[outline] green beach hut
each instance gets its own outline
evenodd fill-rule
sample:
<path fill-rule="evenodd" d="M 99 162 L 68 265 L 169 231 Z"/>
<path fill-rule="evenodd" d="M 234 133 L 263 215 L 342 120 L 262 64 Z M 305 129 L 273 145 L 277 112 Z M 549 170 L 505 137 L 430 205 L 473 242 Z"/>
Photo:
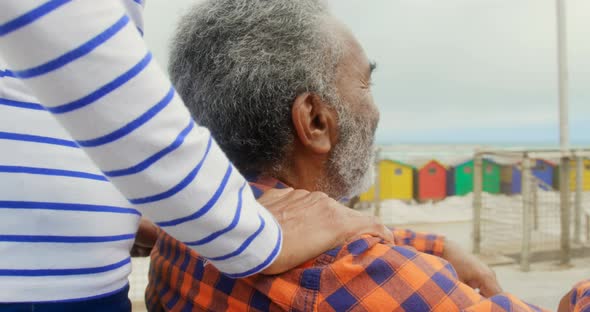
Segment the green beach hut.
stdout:
<path fill-rule="evenodd" d="M 450 176 L 450 180 L 448 183 L 452 183 L 452 191 L 450 195 L 456 195 L 460 196 L 465 195 L 473 191 L 474 160 L 470 160 L 455 166 L 451 169 Z M 483 159 L 483 191 L 493 194 L 497 194 L 500 193 L 501 169 L 500 165 L 488 159 Z"/>

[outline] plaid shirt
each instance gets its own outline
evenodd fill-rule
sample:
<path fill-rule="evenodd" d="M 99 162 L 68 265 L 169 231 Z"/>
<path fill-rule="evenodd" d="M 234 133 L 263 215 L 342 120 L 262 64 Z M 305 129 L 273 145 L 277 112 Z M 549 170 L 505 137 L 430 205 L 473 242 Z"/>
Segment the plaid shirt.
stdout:
<path fill-rule="evenodd" d="M 577 284 L 574 288 L 571 294 L 570 301 L 570 312 L 590 312 L 590 280 L 586 280 Z"/>
<path fill-rule="evenodd" d="M 307 263 L 280 275 L 273 276 L 257 275 L 243 279 L 232 279 L 222 274 L 186 246 L 163 232 L 152 253 L 149 283 L 146 293 L 146 303 L 150 311 L 411 311 L 415 312 L 426 311 L 542 311 L 507 294 L 502 294 L 489 299 L 483 298 L 474 290 L 458 280 L 456 272 L 450 264 L 439 257 L 443 249 L 443 237 L 416 233 L 405 230 L 395 230 L 396 245 L 382 243 L 380 239 L 367 236 L 325 253 Z M 255 195 L 260 196 L 264 190 L 274 187 L 284 187 L 277 180 L 265 178 L 252 183 Z"/>

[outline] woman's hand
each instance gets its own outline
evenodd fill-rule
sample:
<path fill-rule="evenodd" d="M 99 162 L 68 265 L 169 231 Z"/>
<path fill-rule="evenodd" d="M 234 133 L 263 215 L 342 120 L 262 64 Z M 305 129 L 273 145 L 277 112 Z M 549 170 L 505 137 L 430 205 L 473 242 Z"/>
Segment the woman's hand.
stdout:
<path fill-rule="evenodd" d="M 281 226 L 283 233 L 283 246 L 280 254 L 276 261 L 262 273 L 265 274 L 279 274 L 295 267 L 327 251 L 364 234 L 368 234 L 379 237 L 389 242 L 393 242 L 392 231 L 385 227 L 378 218 L 371 216 L 365 216 L 343 205 L 321 192 L 310 192 L 302 190 L 289 189 L 274 189 L 267 191 L 258 201 L 273 214 Z"/>

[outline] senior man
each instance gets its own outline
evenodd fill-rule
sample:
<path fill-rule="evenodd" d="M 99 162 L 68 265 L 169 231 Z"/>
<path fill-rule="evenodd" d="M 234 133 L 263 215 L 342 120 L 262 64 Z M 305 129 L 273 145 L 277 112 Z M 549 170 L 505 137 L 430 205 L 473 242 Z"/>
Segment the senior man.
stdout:
<path fill-rule="evenodd" d="M 211 0 L 196 6 L 182 21 L 173 45 L 170 74 L 178 90 L 196 120 L 207 126 L 228 156 L 249 179 L 255 194 L 259 196 L 267 190 L 286 186 L 324 192 L 335 199 L 360 193 L 370 182 L 374 134 L 380 116 L 371 96 L 371 73 L 373 69 L 360 45 L 347 28 L 328 13 L 325 6 L 318 0 Z M 276 276 L 257 276 L 239 279 L 221 273 L 187 246 L 163 233 L 153 252 L 146 301 L 150 310 L 188 311 L 260 310 L 329 311 L 361 310 L 450 311 L 464 310 L 491 311 L 539 311 L 508 294 L 500 294 L 491 271 L 472 257 L 459 251 L 440 236 L 395 230 L 396 245 L 386 243 L 377 238 L 362 237 L 328 252 L 297 268 Z M 488 299 L 468 285 L 481 288 Z"/>

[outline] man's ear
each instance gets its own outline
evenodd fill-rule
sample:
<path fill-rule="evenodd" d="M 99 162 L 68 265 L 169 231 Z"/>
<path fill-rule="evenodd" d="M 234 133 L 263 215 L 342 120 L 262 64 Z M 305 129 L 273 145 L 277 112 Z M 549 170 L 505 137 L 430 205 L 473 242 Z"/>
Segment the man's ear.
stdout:
<path fill-rule="evenodd" d="M 336 112 L 318 96 L 312 93 L 303 93 L 296 97 L 292 107 L 292 121 L 297 135 L 300 142 L 304 147 L 317 154 L 326 154 L 330 152 L 336 142 L 337 134 L 337 123 Z"/>

